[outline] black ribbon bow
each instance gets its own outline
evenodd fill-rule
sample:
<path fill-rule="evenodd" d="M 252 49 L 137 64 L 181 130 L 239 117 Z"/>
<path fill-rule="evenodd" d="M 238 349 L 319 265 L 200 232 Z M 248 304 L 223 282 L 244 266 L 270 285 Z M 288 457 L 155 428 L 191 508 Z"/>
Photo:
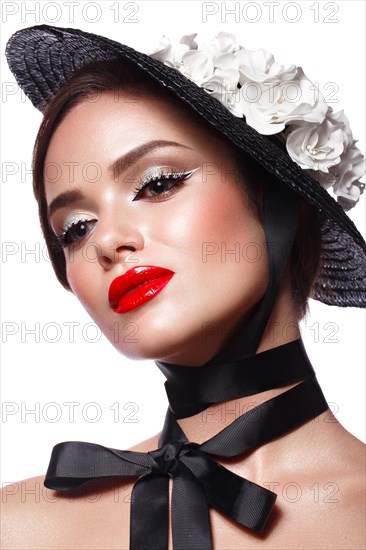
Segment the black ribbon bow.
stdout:
<path fill-rule="evenodd" d="M 213 460 L 212 456 L 227 458 L 241 455 L 282 435 L 324 412 L 328 406 L 311 366 L 304 352 L 301 340 L 281 347 L 287 349 L 290 358 L 285 369 L 270 360 L 278 352 L 270 350 L 266 354 L 268 368 L 272 367 L 272 379 L 284 381 L 286 368 L 293 378 L 291 367 L 295 358 L 303 367 L 299 370 L 306 379 L 289 390 L 261 404 L 245 413 L 216 435 L 202 444 L 189 442 L 179 426 L 173 413 L 168 409 L 158 449 L 147 453 L 119 450 L 83 442 L 64 442 L 54 447 L 44 483 L 46 487 L 59 490 L 71 489 L 91 480 L 109 477 L 123 477 L 138 476 L 131 495 L 130 550 L 160 550 L 168 548 L 169 477 L 173 479 L 171 510 L 172 535 L 174 550 L 212 550 L 209 507 L 213 507 L 239 524 L 256 532 L 262 532 L 276 500 L 276 494 L 271 491 L 235 474 Z M 263 360 L 263 354 L 258 354 L 258 363 Z"/>

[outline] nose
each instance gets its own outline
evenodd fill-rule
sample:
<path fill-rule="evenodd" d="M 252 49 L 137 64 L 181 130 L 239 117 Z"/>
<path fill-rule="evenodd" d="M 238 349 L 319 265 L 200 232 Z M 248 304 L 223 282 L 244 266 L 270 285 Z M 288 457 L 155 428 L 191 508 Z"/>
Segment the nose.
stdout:
<path fill-rule="evenodd" d="M 98 255 L 98 261 L 102 268 L 107 271 L 111 269 L 115 263 L 119 263 L 132 264 L 131 267 L 139 262 L 135 254 L 139 249 L 138 243 L 134 242 L 127 242 L 120 245 L 117 240 L 109 245 L 107 250 L 104 246 L 99 252 Z"/>
<path fill-rule="evenodd" d="M 137 253 L 143 249 L 144 243 L 142 235 L 136 227 L 127 227 L 123 224 L 117 224 L 115 229 L 112 229 L 107 223 L 105 228 L 100 227 L 94 235 L 94 245 L 96 248 L 96 253 L 97 261 L 104 270 L 108 271 L 112 269 L 115 264 L 119 263 L 123 263 L 132 267 L 139 263 Z"/>

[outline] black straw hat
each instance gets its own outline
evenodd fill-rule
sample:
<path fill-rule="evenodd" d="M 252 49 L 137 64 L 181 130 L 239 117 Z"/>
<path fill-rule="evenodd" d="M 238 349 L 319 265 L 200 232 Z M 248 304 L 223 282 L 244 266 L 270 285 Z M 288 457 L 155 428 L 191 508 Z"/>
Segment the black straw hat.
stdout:
<path fill-rule="evenodd" d="M 17 32 L 8 40 L 5 53 L 11 70 L 20 86 L 36 108 L 42 112 L 60 89 L 80 68 L 97 61 L 117 59 L 128 60 L 137 65 L 161 85 L 166 87 L 236 145 L 254 158 L 279 180 L 307 199 L 318 210 L 322 234 L 321 254 L 322 268 L 315 283 L 313 298 L 330 305 L 366 307 L 366 244 L 352 221 L 345 213 L 342 208 L 321 185 L 291 159 L 283 143 L 276 139 L 261 134 L 246 123 L 245 119 L 234 116 L 224 105 L 178 71 L 151 57 L 113 40 L 77 29 L 38 25 Z"/>

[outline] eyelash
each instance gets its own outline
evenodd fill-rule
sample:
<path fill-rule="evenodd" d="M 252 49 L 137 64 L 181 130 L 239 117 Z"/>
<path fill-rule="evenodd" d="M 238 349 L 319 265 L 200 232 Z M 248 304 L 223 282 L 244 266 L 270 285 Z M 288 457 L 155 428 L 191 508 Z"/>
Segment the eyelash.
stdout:
<path fill-rule="evenodd" d="M 134 201 L 141 196 L 143 190 L 157 182 L 162 181 L 174 181 L 175 183 L 166 191 L 155 196 L 147 197 L 149 201 L 154 201 L 164 199 L 171 194 L 173 189 L 182 184 L 184 180 L 188 178 L 195 170 L 193 170 L 186 172 L 172 172 L 166 173 L 161 169 L 157 174 L 151 177 L 140 179 L 137 184 L 133 189 Z M 98 221 L 94 219 L 84 219 L 84 218 L 68 225 L 57 237 L 58 243 L 61 244 L 62 248 L 66 248 L 81 241 L 83 237 L 70 240 L 71 231 L 74 230 L 81 225 Z"/>
<path fill-rule="evenodd" d="M 61 244 L 62 248 L 67 248 L 73 244 L 77 243 L 83 239 L 83 237 L 73 239 L 69 240 L 70 238 L 71 231 L 76 229 L 79 226 L 92 222 L 96 222 L 96 219 L 81 219 L 76 222 L 74 222 L 67 226 L 63 232 L 59 235 L 57 237 L 59 244 Z"/>
<path fill-rule="evenodd" d="M 176 187 L 180 184 L 192 174 L 194 170 L 186 172 L 173 172 L 167 173 L 161 170 L 156 174 L 148 178 L 140 179 L 133 191 L 134 196 L 133 201 L 140 196 L 142 191 L 148 187 L 160 181 L 175 181 L 174 185 L 164 192 L 154 196 L 146 197 L 151 201 L 160 200 L 165 198 L 171 194 L 170 190 Z"/>

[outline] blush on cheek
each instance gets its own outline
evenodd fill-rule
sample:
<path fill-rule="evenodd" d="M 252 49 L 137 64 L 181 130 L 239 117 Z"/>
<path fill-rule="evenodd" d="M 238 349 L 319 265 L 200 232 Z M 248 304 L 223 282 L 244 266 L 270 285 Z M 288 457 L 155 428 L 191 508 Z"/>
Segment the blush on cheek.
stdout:
<path fill-rule="evenodd" d="M 238 184 L 228 182 L 219 184 L 212 182 L 212 186 L 216 186 L 216 192 L 210 194 L 205 201 L 205 208 L 203 212 L 196 211 L 195 224 L 201 235 L 213 236 L 216 242 L 224 242 L 229 246 L 237 242 L 261 241 L 263 237 L 263 232 L 260 225 L 249 208 L 246 202 L 243 191 Z"/>

